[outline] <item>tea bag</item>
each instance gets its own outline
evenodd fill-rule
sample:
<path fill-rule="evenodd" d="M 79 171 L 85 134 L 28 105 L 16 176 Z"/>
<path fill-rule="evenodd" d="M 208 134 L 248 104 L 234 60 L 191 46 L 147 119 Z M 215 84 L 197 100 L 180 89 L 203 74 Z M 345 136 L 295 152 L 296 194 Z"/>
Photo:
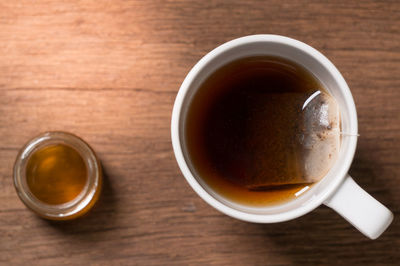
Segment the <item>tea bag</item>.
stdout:
<path fill-rule="evenodd" d="M 301 169 L 304 173 L 304 182 L 314 182 L 318 181 L 330 170 L 337 158 L 340 146 L 340 117 L 338 105 L 333 97 L 326 93 L 320 92 L 322 93 L 315 93 L 305 102 L 303 110 L 303 119 L 304 131 L 300 133 L 299 138 L 300 143 L 303 147 L 301 157 L 300 164 Z"/>
<path fill-rule="evenodd" d="M 319 181 L 330 169 L 336 160 L 339 151 L 340 141 L 340 118 L 338 106 L 334 98 L 325 92 L 317 91 L 311 95 L 300 93 L 278 93 L 257 99 L 258 103 L 253 105 L 260 109 L 255 111 L 256 117 L 251 118 L 258 123 L 248 125 L 247 137 L 250 141 L 246 143 L 248 151 L 252 154 L 251 159 L 253 164 L 243 181 L 243 185 L 252 190 L 258 190 L 278 186 L 293 184 L 311 183 Z"/>

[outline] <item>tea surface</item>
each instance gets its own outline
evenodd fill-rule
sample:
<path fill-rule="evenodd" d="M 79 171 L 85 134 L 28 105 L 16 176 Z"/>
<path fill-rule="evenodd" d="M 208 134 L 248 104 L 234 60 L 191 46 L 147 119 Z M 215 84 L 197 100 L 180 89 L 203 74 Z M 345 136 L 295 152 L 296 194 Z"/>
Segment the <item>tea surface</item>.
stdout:
<path fill-rule="evenodd" d="M 185 144 L 191 167 L 204 182 L 218 193 L 234 201 L 250 205 L 266 205 L 283 202 L 294 198 L 297 192 L 317 181 L 329 170 L 337 151 L 337 137 L 331 139 L 330 130 L 337 129 L 336 104 L 317 79 L 305 68 L 291 61 L 279 57 L 257 56 L 237 60 L 223 66 L 206 79 L 192 98 L 185 120 Z"/>

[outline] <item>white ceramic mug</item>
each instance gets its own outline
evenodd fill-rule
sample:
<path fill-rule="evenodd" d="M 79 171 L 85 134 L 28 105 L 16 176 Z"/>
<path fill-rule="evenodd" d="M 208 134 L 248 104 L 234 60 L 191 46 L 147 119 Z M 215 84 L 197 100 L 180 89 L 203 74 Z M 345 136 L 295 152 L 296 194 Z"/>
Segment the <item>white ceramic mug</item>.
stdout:
<path fill-rule="evenodd" d="M 326 205 L 335 210 L 360 231 L 371 239 L 378 238 L 390 224 L 393 219 L 393 214 L 384 206 L 359 187 L 347 173 L 353 160 L 357 142 L 357 116 L 354 102 L 350 91 L 343 77 L 332 63 L 323 55 L 312 47 L 294 39 L 276 35 L 252 35 L 230 41 L 216 48 L 203 57 L 190 71 L 183 82 L 176 98 L 172 115 L 171 127 L 172 143 L 176 158 L 180 168 L 187 181 L 200 197 L 216 209 L 232 217 L 246 221 L 260 223 L 272 223 L 290 220 L 306 214 L 322 204 Z M 302 65 L 317 77 L 327 90 L 335 97 L 340 109 L 342 131 L 349 135 L 342 138 L 338 159 L 325 177 L 299 197 L 281 205 L 266 207 L 250 207 L 236 203 L 218 194 L 196 175 L 191 165 L 183 137 L 184 121 L 191 98 L 204 80 L 217 69 L 229 62 L 236 59 L 256 55 L 269 55 L 283 57 Z"/>

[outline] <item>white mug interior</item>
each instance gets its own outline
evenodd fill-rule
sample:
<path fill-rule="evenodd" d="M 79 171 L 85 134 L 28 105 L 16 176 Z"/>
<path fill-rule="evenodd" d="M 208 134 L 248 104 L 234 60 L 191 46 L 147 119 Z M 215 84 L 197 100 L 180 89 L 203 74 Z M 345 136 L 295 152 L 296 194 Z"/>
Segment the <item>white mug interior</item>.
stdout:
<path fill-rule="evenodd" d="M 336 190 L 344 179 L 350 167 L 355 152 L 357 140 L 357 115 L 352 95 L 343 77 L 333 64 L 322 54 L 308 45 L 293 39 L 277 35 L 252 35 L 230 41 L 214 49 L 200 60 L 192 69 L 186 77 L 179 90 L 174 106 L 171 124 L 172 143 L 177 161 L 184 176 L 193 189 L 208 203 L 220 211 L 235 218 L 251 222 L 267 223 L 285 221 L 304 215 L 320 205 Z M 323 85 L 336 100 L 340 109 L 342 131 L 353 136 L 343 136 L 337 161 L 323 179 L 306 191 L 299 197 L 282 204 L 262 207 L 254 207 L 234 202 L 222 196 L 209 187 L 196 172 L 190 161 L 184 139 L 184 124 L 189 104 L 196 91 L 205 79 L 218 68 L 236 59 L 258 55 L 267 55 L 283 57 L 301 65 L 311 72 Z"/>

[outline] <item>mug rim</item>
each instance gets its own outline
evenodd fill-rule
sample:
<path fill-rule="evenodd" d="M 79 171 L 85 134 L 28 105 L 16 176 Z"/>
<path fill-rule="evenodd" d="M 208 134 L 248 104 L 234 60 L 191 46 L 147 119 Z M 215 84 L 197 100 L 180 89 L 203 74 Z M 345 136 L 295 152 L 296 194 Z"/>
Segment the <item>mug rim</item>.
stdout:
<path fill-rule="evenodd" d="M 227 215 L 240 220 L 258 223 L 272 223 L 290 220 L 301 216 L 313 210 L 319 206 L 338 189 L 339 185 L 343 182 L 352 162 L 355 153 L 357 142 L 357 138 L 350 138 L 348 148 L 344 154 L 344 163 L 337 172 L 336 176 L 320 194 L 320 195 L 307 203 L 288 211 L 276 214 L 264 214 L 248 213 L 229 206 L 221 202 L 212 196 L 201 186 L 192 173 L 187 164 L 181 147 L 180 122 L 182 107 L 188 91 L 192 82 L 204 67 L 217 56 L 225 51 L 232 49 L 238 46 L 256 42 L 270 42 L 279 44 L 292 46 L 304 52 L 308 55 L 316 60 L 330 72 L 339 85 L 349 109 L 349 123 L 357 135 L 358 127 L 357 116 L 354 101 L 352 95 L 348 86 L 341 74 L 331 61 L 316 49 L 300 41 L 285 36 L 269 34 L 259 34 L 246 36 L 231 40 L 217 47 L 208 53 L 197 62 L 189 72 L 181 85 L 175 100 L 172 113 L 171 124 L 171 134 L 172 144 L 176 160 L 183 175 L 194 191 L 205 201 L 214 208 Z"/>

